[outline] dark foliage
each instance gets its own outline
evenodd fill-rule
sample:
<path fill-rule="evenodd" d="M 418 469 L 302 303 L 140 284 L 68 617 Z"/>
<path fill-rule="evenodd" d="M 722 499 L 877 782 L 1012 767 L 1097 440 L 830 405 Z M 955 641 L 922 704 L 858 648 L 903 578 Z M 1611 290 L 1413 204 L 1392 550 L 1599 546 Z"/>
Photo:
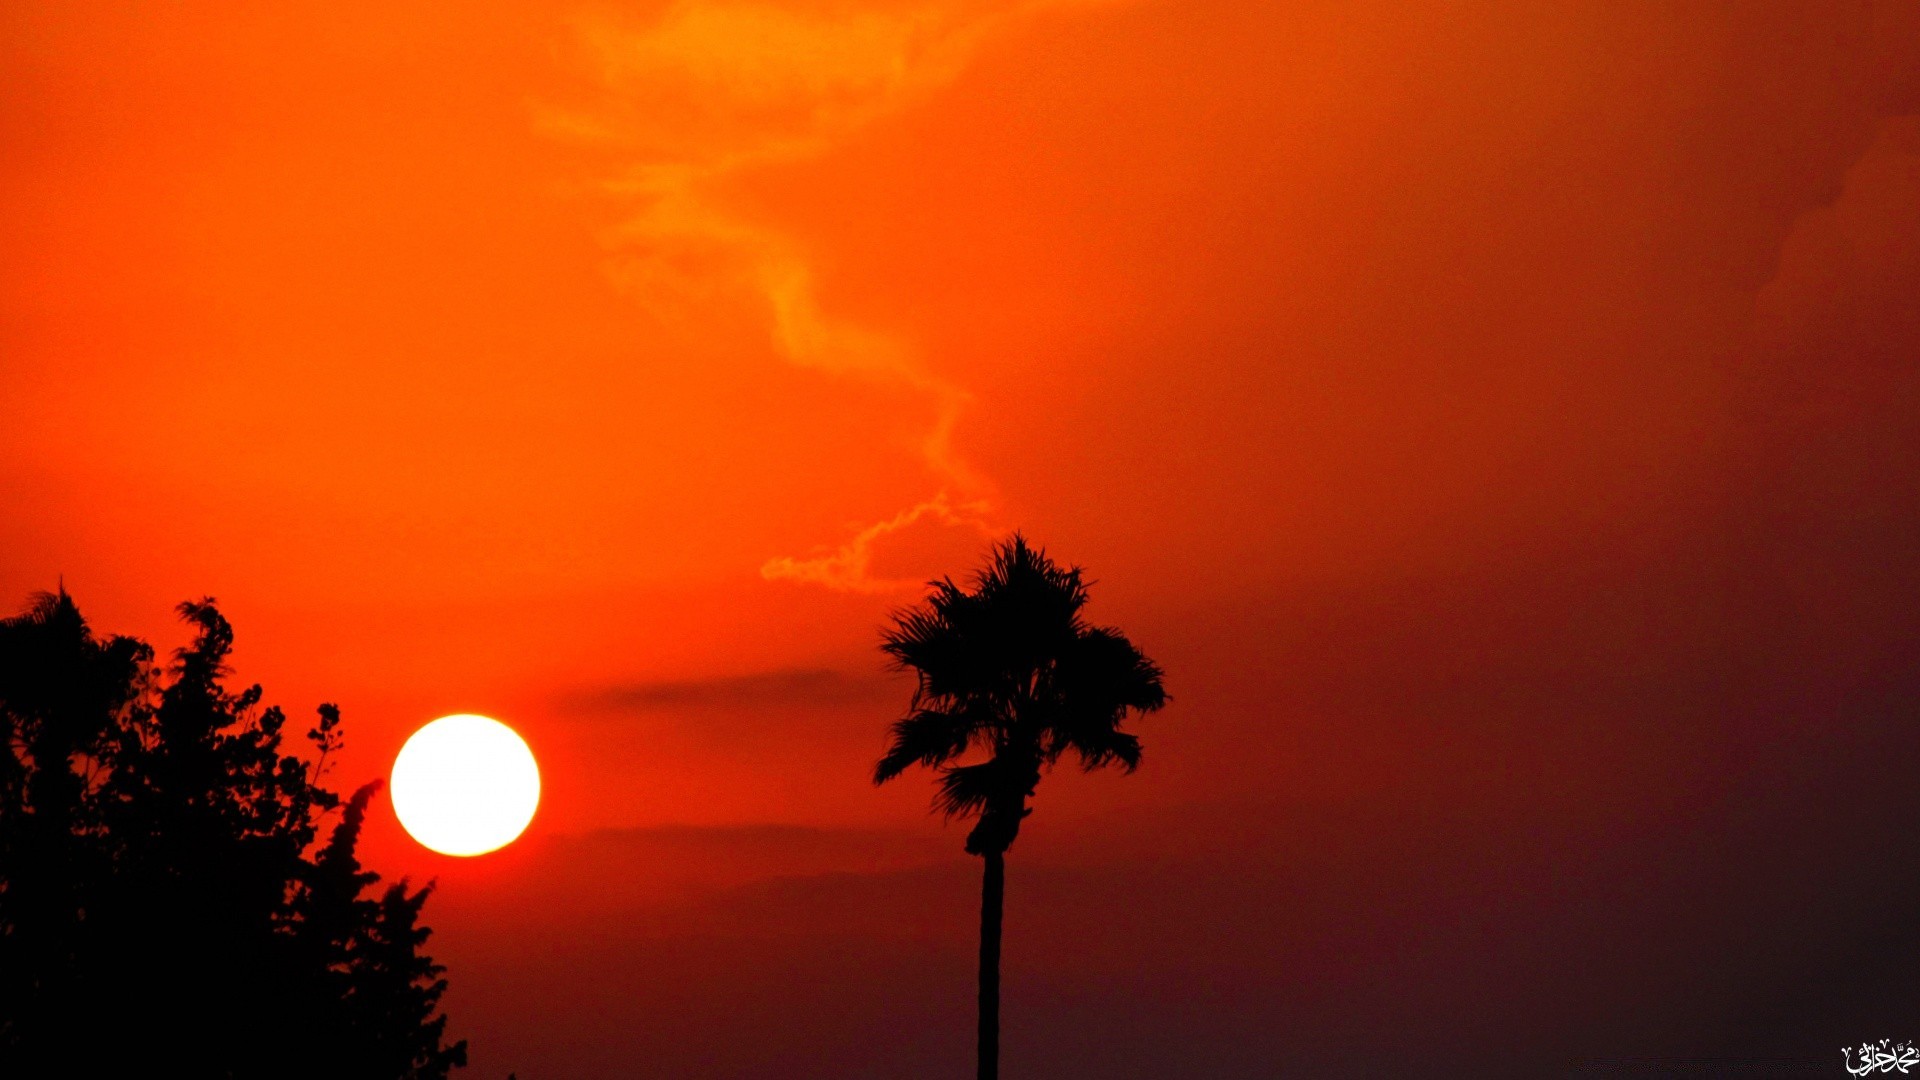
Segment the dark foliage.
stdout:
<path fill-rule="evenodd" d="M 65 590 L 37 596 L 23 615 L 0 621 L 0 968 L 0 1075 L 9 1078 L 178 1075 L 199 1078 L 441 1078 L 465 1062 L 465 1043 L 445 1045 L 441 968 L 420 952 L 429 932 L 418 920 L 429 889 L 378 888 L 378 875 L 362 869 L 353 851 L 376 780 L 343 801 L 323 784 L 328 757 L 341 746 L 339 710 L 324 705 L 306 736 L 313 749 L 305 759 L 283 748 L 284 713 L 261 705 L 258 685 L 234 693 L 225 683 L 233 630 L 209 600 L 180 606 L 197 637 L 162 670 L 146 644 L 126 637 L 95 638 Z"/>

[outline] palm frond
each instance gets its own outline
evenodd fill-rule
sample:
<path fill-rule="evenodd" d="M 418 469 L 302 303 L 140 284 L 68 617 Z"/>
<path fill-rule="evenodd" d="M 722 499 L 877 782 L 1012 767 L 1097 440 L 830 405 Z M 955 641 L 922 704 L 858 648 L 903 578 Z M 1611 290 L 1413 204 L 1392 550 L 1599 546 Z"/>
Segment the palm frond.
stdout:
<path fill-rule="evenodd" d="M 1167 701 L 1160 669 L 1117 631 L 1097 626 L 1084 631 L 1060 657 L 1050 675 L 1048 689 L 1053 705 L 1045 737 L 1045 757 L 1050 763 L 1070 749 L 1076 752 L 1084 769 L 1095 769 L 1118 761 L 1129 773 L 1139 765 L 1140 745 L 1137 737 L 1120 730 L 1129 711 L 1144 713 L 1160 709 Z"/>
<path fill-rule="evenodd" d="M 1064 740 L 1063 747 L 1075 750 L 1082 769 L 1089 772 L 1117 762 L 1121 765 L 1123 772 L 1131 773 L 1137 769 L 1141 760 L 1142 750 L 1139 738 L 1129 733 L 1114 730 L 1094 735 L 1084 735 Z"/>
<path fill-rule="evenodd" d="M 964 705 L 951 709 L 920 707 L 892 725 L 889 747 L 876 766 L 874 780 L 876 784 L 884 783 L 896 777 L 913 765 L 939 766 L 965 752 L 979 724 L 979 717 Z"/>
<path fill-rule="evenodd" d="M 1054 690 L 1063 698 L 1097 703 L 1101 707 L 1116 710 L 1131 709 L 1147 712 L 1161 708 L 1168 701 L 1163 684 L 1163 672 L 1120 632 L 1109 627 L 1094 627 L 1084 630 L 1060 656 L 1052 675 Z"/>
<path fill-rule="evenodd" d="M 1004 797 L 1009 770 L 997 759 L 972 765 L 947 767 L 941 771 L 933 807 L 948 819 L 972 817 L 980 814 L 996 799 Z"/>
<path fill-rule="evenodd" d="M 895 613 L 892 626 L 883 632 L 882 651 L 892 659 L 895 669 L 915 671 L 918 680 L 915 705 L 927 698 L 953 698 L 962 696 L 981 683 L 986 662 L 979 649 L 984 638 L 978 631 L 978 599 L 947 580 L 932 582 L 926 602 L 920 607 Z"/>

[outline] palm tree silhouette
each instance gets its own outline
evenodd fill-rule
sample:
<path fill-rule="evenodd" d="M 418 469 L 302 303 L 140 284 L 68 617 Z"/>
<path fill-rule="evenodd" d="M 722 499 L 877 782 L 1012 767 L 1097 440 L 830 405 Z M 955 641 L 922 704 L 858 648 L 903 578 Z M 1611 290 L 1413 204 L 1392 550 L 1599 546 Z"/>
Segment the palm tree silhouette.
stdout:
<path fill-rule="evenodd" d="M 1088 625 L 1082 618 L 1088 587 L 1078 566 L 1062 568 L 1018 534 L 996 545 L 968 591 L 946 579 L 932 583 L 924 605 L 896 613 L 881 646 L 900 670 L 914 670 L 919 680 L 906 716 L 893 724 L 889 748 L 875 767 L 875 784 L 885 783 L 917 763 L 940 771 L 934 806 L 949 818 L 978 818 L 966 841 L 966 851 L 984 859 L 979 964 L 978 1079 L 998 1080 L 999 966 L 1006 852 L 1015 840 L 1042 773 L 1071 749 L 1087 771 L 1117 763 L 1130 773 L 1140 763 L 1141 743 L 1120 728 L 1129 711 L 1152 712 L 1166 703 L 1161 670 L 1115 629 Z M 986 759 L 960 765 L 971 750 L 987 753 Z"/>

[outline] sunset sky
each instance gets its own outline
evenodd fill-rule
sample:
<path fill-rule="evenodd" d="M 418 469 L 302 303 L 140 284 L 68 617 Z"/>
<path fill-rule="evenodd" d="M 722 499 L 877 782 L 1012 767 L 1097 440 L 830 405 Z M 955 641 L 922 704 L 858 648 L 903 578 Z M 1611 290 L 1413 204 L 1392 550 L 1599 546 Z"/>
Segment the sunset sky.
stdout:
<path fill-rule="evenodd" d="M 1009 862 L 1004 1033 L 1008 1077 L 1559 1076 L 1596 1059 L 1831 1060 L 1863 1040 L 1920 1038 L 1920 6 L 1911 0 L 1456 2 L 1020 0 L 80 4 L 19 0 L 0 6 L 0 607 L 63 581 L 97 629 L 182 644 L 175 603 L 212 594 L 238 629 L 237 672 L 299 717 L 338 701 L 349 741 L 336 786 L 384 775 L 410 731 L 447 712 L 495 715 L 525 735 L 545 773 L 541 811 L 518 844 L 472 861 L 432 855 L 379 810 L 363 853 L 384 875 L 440 882 L 425 912 L 475 1078 L 792 1080 L 970 1076 L 978 863 L 928 809 L 924 775 L 874 789 L 870 768 L 912 687 L 876 650 L 885 619 L 1015 527 L 1094 578 L 1092 619 L 1120 627 L 1166 670 L 1172 705 L 1142 722 L 1139 773 L 1049 776 Z"/>

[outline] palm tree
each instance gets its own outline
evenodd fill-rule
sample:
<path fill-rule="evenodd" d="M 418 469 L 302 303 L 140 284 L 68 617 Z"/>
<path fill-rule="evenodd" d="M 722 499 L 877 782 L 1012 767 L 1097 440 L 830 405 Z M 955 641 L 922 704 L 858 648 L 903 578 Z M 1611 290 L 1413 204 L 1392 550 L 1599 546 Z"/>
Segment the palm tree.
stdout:
<path fill-rule="evenodd" d="M 1130 773 L 1140 764 L 1141 747 L 1137 737 L 1120 729 L 1128 713 L 1158 710 L 1167 700 L 1161 670 L 1115 629 L 1088 625 L 1080 614 L 1089 597 L 1080 567 L 1061 568 L 1017 533 L 995 547 L 968 591 L 948 579 L 932 582 L 924 605 L 896 613 L 881 646 L 900 670 L 914 670 L 919 680 L 906 716 L 893 724 L 889 748 L 876 766 L 874 783 L 885 783 L 917 763 L 939 770 L 935 807 L 949 818 L 978 818 L 966 841 L 966 852 L 984 858 L 979 965 L 978 1080 L 997 1080 L 1000 952 L 1005 854 L 1015 840 L 1042 773 L 1070 750 L 1087 771 L 1117 763 Z"/>

